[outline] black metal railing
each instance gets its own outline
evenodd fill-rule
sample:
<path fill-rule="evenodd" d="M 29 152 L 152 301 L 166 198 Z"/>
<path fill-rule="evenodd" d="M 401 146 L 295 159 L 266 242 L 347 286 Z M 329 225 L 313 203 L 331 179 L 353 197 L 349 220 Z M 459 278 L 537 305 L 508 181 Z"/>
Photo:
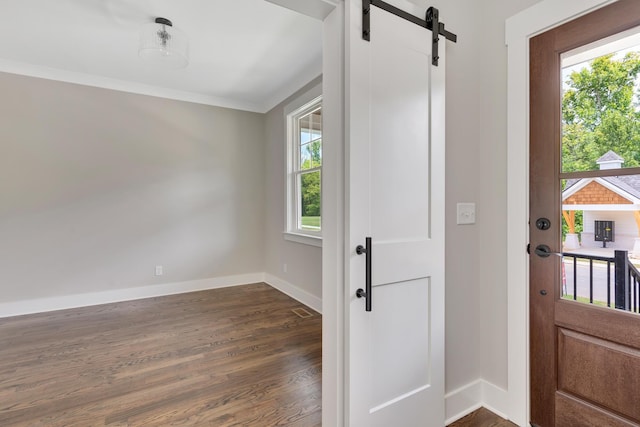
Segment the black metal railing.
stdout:
<path fill-rule="evenodd" d="M 590 303 L 602 305 L 636 313 L 640 313 L 640 271 L 629 260 L 627 251 L 620 251 L 616 250 L 613 257 L 608 257 L 567 252 L 563 252 L 563 297 Z M 588 288 L 585 292 L 584 276 L 579 280 L 579 267 L 584 270 L 586 261 L 588 264 Z M 601 277 L 595 278 L 594 271 L 594 263 L 601 265 L 606 265 L 604 273 L 600 267 L 598 270 Z M 572 278 L 566 277 L 565 270 L 567 258 L 572 259 L 568 264 L 572 269 Z M 568 291 L 569 286 L 572 292 Z M 580 265 L 577 260 L 581 260 Z"/>
<path fill-rule="evenodd" d="M 630 286 L 632 290 L 632 295 L 630 295 L 629 299 L 632 305 L 630 310 L 636 313 L 640 313 L 640 271 L 633 264 L 629 263 L 629 280 Z"/>

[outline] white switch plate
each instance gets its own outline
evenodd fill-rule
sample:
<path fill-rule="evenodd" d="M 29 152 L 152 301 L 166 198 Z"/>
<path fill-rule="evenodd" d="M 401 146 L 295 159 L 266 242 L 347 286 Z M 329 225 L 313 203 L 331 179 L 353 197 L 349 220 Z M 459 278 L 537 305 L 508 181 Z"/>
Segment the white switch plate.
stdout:
<path fill-rule="evenodd" d="M 475 203 L 457 203 L 457 225 L 471 224 L 475 224 L 475 218 L 476 214 L 475 210 L 476 208 Z"/>

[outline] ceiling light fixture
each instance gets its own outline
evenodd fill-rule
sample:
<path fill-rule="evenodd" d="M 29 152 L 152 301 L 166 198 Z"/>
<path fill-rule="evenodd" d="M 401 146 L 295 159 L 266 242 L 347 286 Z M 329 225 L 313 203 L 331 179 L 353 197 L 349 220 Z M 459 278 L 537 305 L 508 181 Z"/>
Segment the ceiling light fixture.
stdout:
<path fill-rule="evenodd" d="M 188 40 L 183 32 L 173 27 L 172 21 L 158 16 L 153 23 L 149 23 L 143 28 L 140 38 L 139 56 L 144 59 L 159 65 L 169 68 L 183 68 L 187 66 L 188 62 Z"/>

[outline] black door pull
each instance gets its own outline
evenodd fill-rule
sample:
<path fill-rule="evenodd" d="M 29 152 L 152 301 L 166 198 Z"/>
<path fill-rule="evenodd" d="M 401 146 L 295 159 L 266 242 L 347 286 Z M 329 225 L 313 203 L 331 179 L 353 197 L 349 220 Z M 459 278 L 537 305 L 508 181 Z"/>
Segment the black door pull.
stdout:
<path fill-rule="evenodd" d="M 365 289 L 359 288 L 356 292 L 356 296 L 359 298 L 365 298 L 365 310 L 369 312 L 372 311 L 372 282 L 371 278 L 372 268 L 372 248 L 371 237 L 366 237 L 366 246 L 358 245 L 356 248 L 356 253 L 359 255 L 366 254 L 365 281 Z"/>

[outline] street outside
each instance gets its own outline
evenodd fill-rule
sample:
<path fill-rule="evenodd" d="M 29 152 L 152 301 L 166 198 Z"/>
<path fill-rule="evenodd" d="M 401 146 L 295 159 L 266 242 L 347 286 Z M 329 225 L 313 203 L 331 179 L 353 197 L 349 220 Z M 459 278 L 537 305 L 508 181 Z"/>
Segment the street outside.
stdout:
<path fill-rule="evenodd" d="M 593 261 L 593 297 L 594 301 L 607 302 L 607 290 L 608 286 L 607 273 L 607 266 L 606 262 L 597 262 Z M 590 271 L 589 260 L 577 260 L 577 275 L 576 279 L 577 291 L 577 296 L 586 298 L 588 300 L 590 296 Z M 573 296 L 574 272 L 573 257 L 564 257 L 565 276 L 565 280 L 563 288 L 564 294 Z M 615 298 L 614 279 L 615 275 L 614 268 L 614 262 L 610 262 L 610 296 L 611 306 L 615 306 Z"/>

